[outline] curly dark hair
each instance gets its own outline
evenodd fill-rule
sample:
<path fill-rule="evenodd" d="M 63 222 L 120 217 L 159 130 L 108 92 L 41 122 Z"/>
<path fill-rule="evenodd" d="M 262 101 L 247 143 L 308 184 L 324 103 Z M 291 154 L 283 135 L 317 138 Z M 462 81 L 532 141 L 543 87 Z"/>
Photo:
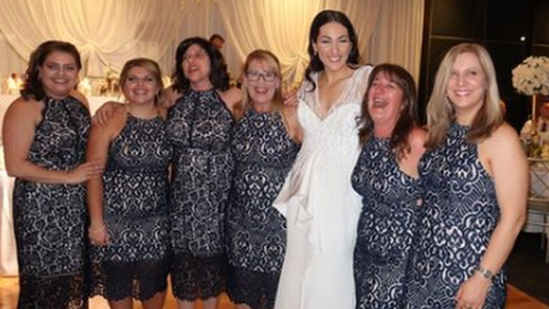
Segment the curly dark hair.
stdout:
<path fill-rule="evenodd" d="M 25 74 L 25 80 L 21 92 L 21 96 L 26 100 L 33 98 L 38 101 L 42 100 L 46 95 L 45 91 L 43 87 L 39 72 L 47 57 L 53 52 L 61 52 L 69 54 L 73 56 L 79 72 L 82 67 L 80 55 L 76 47 L 72 44 L 68 42 L 53 40 L 52 40 L 41 43 L 31 54 Z"/>
<path fill-rule="evenodd" d="M 390 144 L 392 149 L 396 151 L 396 156 L 398 160 L 411 150 L 409 143 L 408 138 L 413 129 L 418 123 L 417 100 L 417 95 L 416 86 L 413 78 L 409 72 L 399 65 L 384 63 L 375 67 L 370 74 L 368 81 L 368 87 L 363 99 L 360 117 L 358 121 L 360 129 L 359 134 L 360 143 L 363 145 L 371 138 L 374 128 L 374 124 L 368 109 L 368 98 L 371 87 L 376 77 L 380 74 L 384 74 L 402 90 L 403 95 L 402 106 L 402 110 L 390 138 Z"/>
<path fill-rule="evenodd" d="M 173 77 L 173 83 L 172 85 L 173 89 L 182 94 L 190 88 L 190 82 L 184 75 L 182 64 L 184 56 L 189 47 L 196 45 L 205 51 L 209 58 L 210 62 L 211 70 L 209 75 L 209 79 L 214 88 L 218 90 L 227 90 L 229 87 L 229 79 L 230 79 L 225 60 L 222 54 L 214 45 L 204 38 L 200 37 L 192 37 L 184 40 L 180 43 L 176 51 L 175 66 Z"/>
<path fill-rule="evenodd" d="M 360 62 L 360 56 L 358 48 L 358 39 L 354 28 L 348 17 L 343 13 L 339 11 L 329 10 L 323 10 L 316 15 L 312 22 L 309 34 L 309 39 L 308 52 L 310 59 L 310 61 L 305 73 L 305 79 L 311 83 L 312 87 L 309 91 L 313 91 L 316 89 L 316 85 L 312 78 L 312 72 L 321 72 L 324 68 L 324 65 L 315 53 L 313 44 L 317 41 L 321 27 L 326 24 L 332 22 L 336 22 L 341 24 L 347 29 L 350 41 L 351 41 L 351 48 L 347 63 L 350 66 L 357 66 Z"/>

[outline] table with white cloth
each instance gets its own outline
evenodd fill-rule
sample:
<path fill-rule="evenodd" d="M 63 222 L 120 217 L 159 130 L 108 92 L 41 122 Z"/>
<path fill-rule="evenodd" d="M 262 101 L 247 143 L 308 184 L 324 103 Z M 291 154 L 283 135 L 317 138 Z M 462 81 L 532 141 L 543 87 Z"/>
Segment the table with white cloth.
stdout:
<path fill-rule="evenodd" d="M 12 195 L 14 179 L 8 176 L 4 168 L 3 159 L 3 148 L 0 148 L 0 177 L 0 193 L 1 197 L 0 210 L 1 217 L 0 218 L 0 276 L 16 276 L 18 273 L 16 247 L 13 227 L 12 204 Z M 13 95 L 0 95 L 0 127 L 2 126 L 4 115 L 10 103 L 14 101 L 19 96 Z M 90 106 L 90 110 L 92 114 L 105 102 L 110 101 L 116 101 L 116 98 L 106 97 L 88 97 L 88 101 Z"/>
<path fill-rule="evenodd" d="M 13 228 L 12 203 L 12 195 L 14 180 L 13 178 L 8 176 L 5 170 L 1 169 L 0 172 L 0 216 L 0 276 L 13 276 L 17 275 L 18 271 L 16 251 L 14 232 Z"/>
<path fill-rule="evenodd" d="M 533 158 L 529 158 L 530 172 L 530 181 L 528 203 L 530 208 L 532 203 L 549 203 L 549 159 Z M 529 211 L 528 215 L 523 231 L 531 233 L 539 233 L 543 232 L 543 223 L 547 222 L 548 218 L 540 212 L 533 211 Z M 549 233 L 549 228 L 547 228 L 545 233 Z"/>

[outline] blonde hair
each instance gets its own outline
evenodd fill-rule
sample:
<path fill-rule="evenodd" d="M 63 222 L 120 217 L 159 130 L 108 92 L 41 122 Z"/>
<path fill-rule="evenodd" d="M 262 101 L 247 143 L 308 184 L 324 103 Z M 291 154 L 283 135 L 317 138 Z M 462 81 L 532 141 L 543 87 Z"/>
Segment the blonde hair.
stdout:
<path fill-rule="evenodd" d="M 248 55 L 246 60 L 243 66 L 243 74 L 247 74 L 246 73 L 252 61 L 259 61 L 266 64 L 268 70 L 276 75 L 279 80 L 281 84 L 282 76 L 279 61 L 277 57 L 272 53 L 266 50 L 258 49 L 253 51 Z M 278 112 L 284 117 L 282 112 L 283 106 L 282 88 L 280 84 L 275 90 L 274 96 L 271 103 L 273 112 Z M 242 83 L 243 97 L 243 102 L 242 104 L 244 112 L 245 111 L 252 106 L 249 105 L 254 104 L 249 96 L 247 88 L 246 83 Z"/>
<path fill-rule="evenodd" d="M 447 52 L 438 69 L 435 80 L 432 93 L 427 106 L 427 117 L 428 137 L 425 146 L 428 148 L 434 148 L 440 146 L 445 139 L 447 131 L 451 124 L 455 119 L 455 112 L 452 104 L 448 98 L 446 92 L 453 65 L 459 55 L 466 53 L 472 53 L 478 58 L 485 77 L 486 88 L 483 105 L 477 113 L 467 134 L 467 142 L 476 143 L 490 136 L 493 131 L 503 123 L 503 116 L 499 105 L 500 99 L 494 65 L 492 60 L 489 54 L 485 48 L 477 44 L 469 43 L 462 43 L 453 47 Z"/>
<path fill-rule="evenodd" d="M 139 67 L 143 68 L 149 72 L 153 77 L 157 83 L 159 88 L 158 92 L 155 96 L 155 104 L 158 105 L 164 87 L 162 79 L 162 74 L 158 63 L 153 60 L 146 58 L 136 58 L 126 62 L 121 72 L 120 77 L 120 88 L 123 89 L 126 83 L 128 78 L 128 74 L 131 69 L 135 67 Z"/>

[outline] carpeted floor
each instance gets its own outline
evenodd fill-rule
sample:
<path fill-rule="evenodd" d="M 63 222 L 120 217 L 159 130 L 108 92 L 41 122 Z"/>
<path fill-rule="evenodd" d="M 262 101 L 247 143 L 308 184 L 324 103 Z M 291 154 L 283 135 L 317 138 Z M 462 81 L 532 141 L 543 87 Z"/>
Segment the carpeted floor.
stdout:
<path fill-rule="evenodd" d="M 540 248 L 541 238 L 541 234 L 524 233 L 523 231 L 519 236 L 507 263 L 509 278 L 508 282 L 533 297 L 548 305 L 549 305 L 549 264 L 544 262 L 545 254 L 545 250 Z"/>

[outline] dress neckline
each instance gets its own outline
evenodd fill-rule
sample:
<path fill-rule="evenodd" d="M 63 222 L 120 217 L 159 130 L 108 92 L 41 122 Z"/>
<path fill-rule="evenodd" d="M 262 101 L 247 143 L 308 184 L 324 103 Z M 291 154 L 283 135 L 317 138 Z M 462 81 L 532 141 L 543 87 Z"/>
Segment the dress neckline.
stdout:
<path fill-rule="evenodd" d="M 353 70 L 351 75 L 344 88 L 323 117 L 322 117 L 317 113 L 320 108 L 320 99 L 318 79 L 320 72 L 317 72 L 312 76 L 315 83 L 317 85 L 314 91 L 314 95 L 315 101 L 314 106 L 312 110 L 313 114 L 317 117 L 317 119 L 323 122 L 327 119 L 334 114 L 335 110 L 344 105 L 341 102 L 344 96 L 348 95 L 350 88 L 354 83 L 357 74 L 364 67 L 358 67 Z"/>

